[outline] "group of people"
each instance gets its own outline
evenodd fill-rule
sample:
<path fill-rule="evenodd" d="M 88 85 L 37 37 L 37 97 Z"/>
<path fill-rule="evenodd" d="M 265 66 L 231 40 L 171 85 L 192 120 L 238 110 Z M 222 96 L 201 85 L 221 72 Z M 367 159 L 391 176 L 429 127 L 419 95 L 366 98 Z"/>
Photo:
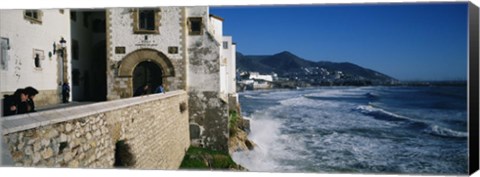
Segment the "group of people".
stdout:
<path fill-rule="evenodd" d="M 150 84 L 148 83 L 136 89 L 133 95 L 134 97 L 144 95 L 146 95 L 150 93 Z M 160 85 L 155 89 L 154 93 L 165 93 L 164 89 L 162 85 Z"/>
<path fill-rule="evenodd" d="M 3 111 L 2 115 L 5 116 L 35 112 L 35 105 L 33 100 L 35 96 L 39 93 L 38 90 L 30 86 L 29 87 L 17 89 L 14 93 L 13 95 L 4 95 L 3 104 Z"/>

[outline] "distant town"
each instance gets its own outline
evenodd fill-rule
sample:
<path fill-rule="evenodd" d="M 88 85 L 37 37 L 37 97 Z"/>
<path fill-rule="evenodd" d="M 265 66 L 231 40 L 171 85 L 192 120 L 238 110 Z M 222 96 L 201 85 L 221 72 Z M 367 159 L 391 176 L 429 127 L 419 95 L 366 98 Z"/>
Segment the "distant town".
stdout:
<path fill-rule="evenodd" d="M 262 74 L 258 72 L 254 72 L 242 71 L 237 73 L 237 91 L 267 89 L 295 89 L 308 87 L 331 86 L 466 86 L 468 81 L 462 80 L 436 81 L 403 81 L 393 80 L 389 82 L 384 82 L 376 80 L 369 80 L 362 77 L 349 75 L 345 74 L 341 71 L 329 72 L 324 68 L 320 68 L 321 73 L 319 78 L 317 74 L 309 75 L 288 74 L 281 77 L 276 73 L 266 74 Z M 307 68 L 306 71 L 310 71 Z"/>
<path fill-rule="evenodd" d="M 322 61 L 316 62 L 302 58 L 288 51 L 284 51 L 276 54 L 256 56 L 248 55 L 244 55 L 238 52 L 236 53 L 237 83 L 237 91 L 245 90 L 268 89 L 292 89 L 308 87 L 331 86 L 466 86 L 467 80 L 433 81 L 401 81 L 382 73 L 347 62 L 335 63 L 337 62 Z"/>

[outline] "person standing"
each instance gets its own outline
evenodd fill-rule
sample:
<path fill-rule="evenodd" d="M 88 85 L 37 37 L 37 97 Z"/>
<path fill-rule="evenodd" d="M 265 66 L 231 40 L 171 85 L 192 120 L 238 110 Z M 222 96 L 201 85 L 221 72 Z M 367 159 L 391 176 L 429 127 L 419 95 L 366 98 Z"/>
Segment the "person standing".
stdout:
<path fill-rule="evenodd" d="M 133 96 L 134 96 L 134 97 L 148 94 L 149 92 L 150 87 L 148 83 L 136 89 Z"/>
<path fill-rule="evenodd" d="M 156 88 L 155 93 L 165 93 L 164 88 L 162 85 L 160 85 Z"/>
<path fill-rule="evenodd" d="M 28 87 L 25 88 L 25 89 L 28 95 L 28 97 L 27 101 L 29 108 L 29 112 L 36 112 L 35 107 L 34 101 L 33 101 L 36 95 L 39 93 L 38 90 L 30 86 Z"/>
<path fill-rule="evenodd" d="M 68 103 L 70 95 L 70 87 L 68 83 L 69 82 L 64 82 L 62 86 L 62 99 L 63 103 Z"/>

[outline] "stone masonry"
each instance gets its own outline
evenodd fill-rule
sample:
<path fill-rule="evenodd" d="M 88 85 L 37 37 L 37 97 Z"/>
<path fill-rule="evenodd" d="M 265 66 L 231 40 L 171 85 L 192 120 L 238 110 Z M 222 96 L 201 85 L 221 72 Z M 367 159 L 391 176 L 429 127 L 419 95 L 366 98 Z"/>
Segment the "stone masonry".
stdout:
<path fill-rule="evenodd" d="M 9 147 L 15 166 L 58 167 L 113 168 L 116 158 L 116 142 L 121 141 L 130 146 L 129 151 L 135 162 L 128 167 L 142 169 L 178 169 L 184 155 L 190 144 L 188 121 L 188 97 L 185 91 L 175 91 L 164 94 L 158 94 L 119 100 L 67 108 L 8 117 L 2 120 L 3 138 Z"/>

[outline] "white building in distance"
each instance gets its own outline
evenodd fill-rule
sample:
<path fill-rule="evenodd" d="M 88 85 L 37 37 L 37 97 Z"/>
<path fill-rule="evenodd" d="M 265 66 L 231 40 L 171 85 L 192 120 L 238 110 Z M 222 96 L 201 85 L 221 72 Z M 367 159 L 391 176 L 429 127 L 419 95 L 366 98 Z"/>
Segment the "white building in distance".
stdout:
<path fill-rule="evenodd" d="M 262 75 L 257 72 L 250 72 L 250 73 L 249 79 L 258 80 L 262 80 L 270 82 L 273 82 L 273 79 L 272 75 Z"/>

